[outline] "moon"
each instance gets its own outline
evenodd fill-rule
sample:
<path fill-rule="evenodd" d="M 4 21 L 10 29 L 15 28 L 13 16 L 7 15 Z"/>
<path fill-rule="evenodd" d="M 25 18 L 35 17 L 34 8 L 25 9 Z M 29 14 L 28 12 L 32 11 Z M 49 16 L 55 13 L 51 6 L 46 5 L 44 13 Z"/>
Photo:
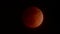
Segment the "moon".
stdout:
<path fill-rule="evenodd" d="M 29 28 L 36 28 L 40 26 L 42 24 L 43 20 L 43 14 L 41 10 L 42 9 L 37 8 L 39 7 L 31 6 L 33 7 L 30 7 L 25 10 L 24 10 L 23 14 L 23 18 L 22 18 L 24 23 L 24 27 L 25 26 Z"/>

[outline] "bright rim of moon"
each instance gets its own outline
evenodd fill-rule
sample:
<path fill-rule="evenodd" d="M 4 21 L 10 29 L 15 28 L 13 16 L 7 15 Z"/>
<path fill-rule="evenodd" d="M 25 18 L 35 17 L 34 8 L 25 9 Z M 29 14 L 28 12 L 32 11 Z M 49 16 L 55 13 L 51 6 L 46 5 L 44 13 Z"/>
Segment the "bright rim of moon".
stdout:
<path fill-rule="evenodd" d="M 43 14 L 41 10 L 36 7 L 32 7 L 26 11 L 30 11 L 32 8 L 34 15 L 33 13 L 31 16 L 24 18 L 23 17 L 23 21 L 26 23 L 24 23 L 26 27 L 31 28 L 36 28 L 40 26 L 42 24 L 43 20 Z M 33 18 L 31 18 L 32 15 Z M 31 14 L 30 12 L 29 13 Z M 35 12 L 36 13 L 34 13 L 34 12 Z"/>

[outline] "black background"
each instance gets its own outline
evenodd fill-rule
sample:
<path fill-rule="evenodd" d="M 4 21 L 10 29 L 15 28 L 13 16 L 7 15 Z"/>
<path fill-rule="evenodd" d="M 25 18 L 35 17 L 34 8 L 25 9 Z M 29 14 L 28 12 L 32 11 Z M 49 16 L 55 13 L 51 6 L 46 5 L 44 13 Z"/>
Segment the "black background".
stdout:
<path fill-rule="evenodd" d="M 23 34 L 23 33 L 27 33 L 30 34 L 31 33 L 32 34 L 32 33 L 37 33 L 37 34 L 40 33 L 41 34 L 42 33 L 43 34 L 44 33 L 45 34 L 45 33 L 52 33 L 53 32 L 55 33 L 58 28 L 56 29 L 56 26 L 57 25 L 54 20 L 56 20 L 56 18 L 55 17 L 57 16 L 55 14 L 57 13 L 55 11 L 56 11 L 56 0 L 52 1 L 52 0 L 17 0 L 17 1 L 3 1 L 1 2 L 1 12 L 2 12 L 1 17 L 2 19 L 1 20 L 3 21 L 1 23 L 3 24 L 1 26 L 2 29 L 1 29 L 1 32 L 5 32 L 6 33 L 8 32 L 8 33 L 11 33 L 12 32 L 12 33 L 22 33 Z M 23 21 L 22 21 L 22 14 L 25 9 L 31 6 L 35 6 L 41 9 L 44 15 L 44 21 L 43 21 L 43 24 L 39 27 L 35 29 L 29 29 L 29 28 L 27 28 L 23 25 Z M 55 17 L 54 17 L 55 16 Z M 57 31 L 58 32 L 58 31 Z"/>

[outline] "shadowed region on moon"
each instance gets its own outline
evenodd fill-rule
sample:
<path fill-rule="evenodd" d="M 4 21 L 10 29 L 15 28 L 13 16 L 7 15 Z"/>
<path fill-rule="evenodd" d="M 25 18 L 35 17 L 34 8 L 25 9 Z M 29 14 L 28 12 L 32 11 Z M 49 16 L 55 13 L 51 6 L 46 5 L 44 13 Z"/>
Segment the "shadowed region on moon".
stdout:
<path fill-rule="evenodd" d="M 33 6 L 34 7 L 30 7 L 26 9 L 23 13 L 23 21 L 25 26 L 29 28 L 36 28 L 42 24 L 43 20 L 43 15 L 42 11 L 38 8 Z"/>

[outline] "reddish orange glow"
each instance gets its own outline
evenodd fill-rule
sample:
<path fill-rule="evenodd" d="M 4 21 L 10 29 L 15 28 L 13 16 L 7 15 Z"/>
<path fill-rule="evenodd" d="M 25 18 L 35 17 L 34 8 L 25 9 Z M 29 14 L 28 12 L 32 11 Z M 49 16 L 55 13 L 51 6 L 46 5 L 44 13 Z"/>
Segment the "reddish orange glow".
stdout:
<path fill-rule="evenodd" d="M 24 13 L 23 14 L 23 19 L 25 26 L 31 28 L 35 28 L 41 25 L 43 21 L 43 14 L 41 10 L 36 7 L 31 7 L 27 9 L 26 9 Z"/>

